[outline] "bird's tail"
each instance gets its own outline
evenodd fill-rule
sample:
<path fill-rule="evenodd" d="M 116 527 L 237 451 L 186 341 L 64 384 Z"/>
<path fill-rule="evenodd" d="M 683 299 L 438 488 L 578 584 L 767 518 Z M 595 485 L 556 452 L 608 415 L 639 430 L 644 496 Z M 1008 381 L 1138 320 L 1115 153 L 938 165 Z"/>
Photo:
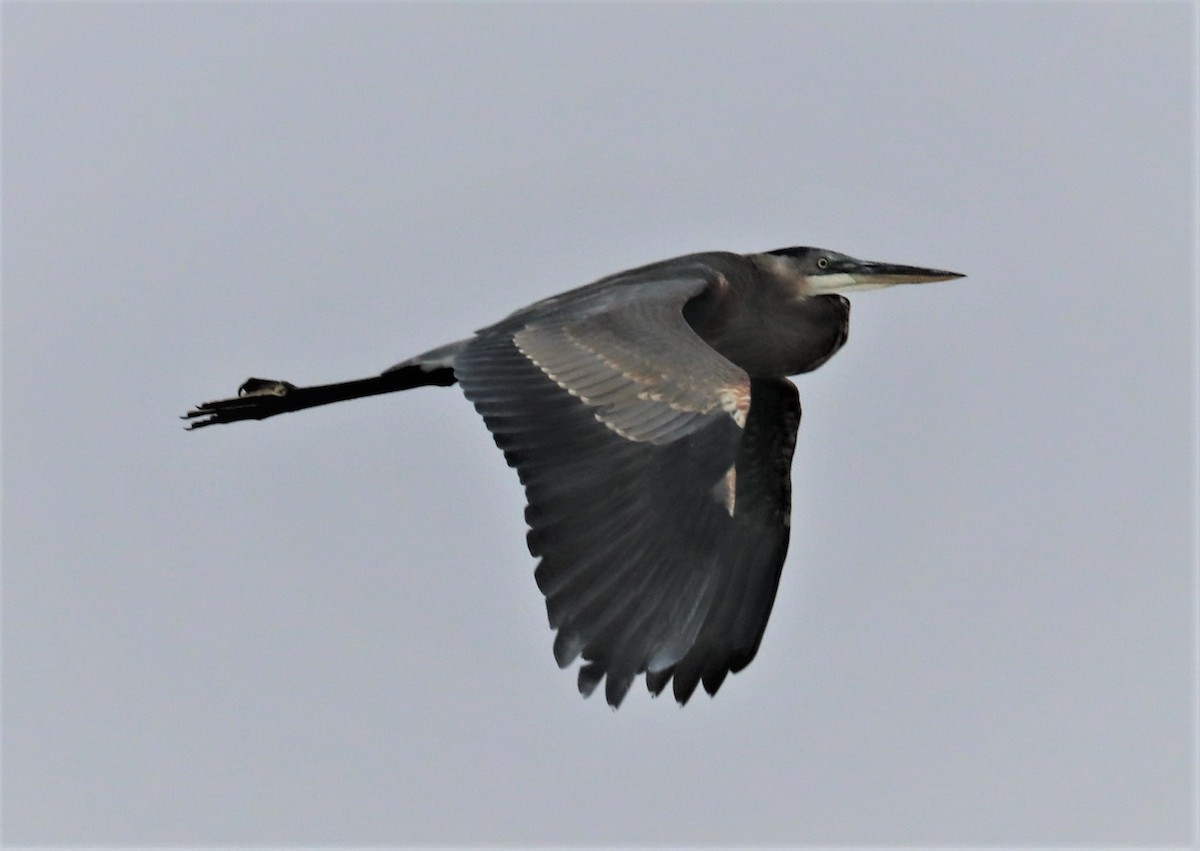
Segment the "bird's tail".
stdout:
<path fill-rule="evenodd" d="M 465 343 L 455 343 L 416 357 L 395 366 L 378 375 L 356 380 L 322 385 L 298 386 L 289 382 L 251 377 L 239 387 L 237 396 L 200 404 L 181 417 L 190 421 L 188 428 L 193 429 L 216 424 L 254 419 L 259 420 L 280 414 L 351 399 L 400 391 L 422 386 L 449 386 L 458 382 L 453 367 L 453 357 Z"/>

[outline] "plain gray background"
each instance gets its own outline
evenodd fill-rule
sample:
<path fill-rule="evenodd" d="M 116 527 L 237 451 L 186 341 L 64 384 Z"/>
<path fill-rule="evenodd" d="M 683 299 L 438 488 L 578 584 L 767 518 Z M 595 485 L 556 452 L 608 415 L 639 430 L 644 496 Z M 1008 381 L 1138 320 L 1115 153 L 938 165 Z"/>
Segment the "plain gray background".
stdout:
<path fill-rule="evenodd" d="M 1193 441 L 1195 8 L 1190 4 L 335 5 L 328 4 L 3 5 L 3 832 L 12 843 L 967 843 L 1182 844 L 1194 840 Z M 309 383 L 360 377 L 483 325 L 532 300 L 635 264 L 702 249 L 758 250 L 804 244 L 969 273 L 964 281 L 855 296 L 850 345 L 819 372 L 798 379 L 806 412 L 795 463 L 794 541 L 771 622 L 754 665 L 683 709 L 636 686 L 619 713 L 576 695 L 573 671 L 559 672 L 526 548 L 519 482 L 458 390 L 427 389 L 189 434 L 176 417 L 194 402 L 230 395 L 249 374 Z"/>

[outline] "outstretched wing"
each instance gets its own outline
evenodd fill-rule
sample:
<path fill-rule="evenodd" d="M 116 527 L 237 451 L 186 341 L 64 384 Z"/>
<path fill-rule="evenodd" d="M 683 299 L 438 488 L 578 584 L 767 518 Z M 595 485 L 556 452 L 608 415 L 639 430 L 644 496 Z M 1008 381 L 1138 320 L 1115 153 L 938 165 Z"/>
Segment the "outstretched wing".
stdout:
<path fill-rule="evenodd" d="M 699 264 L 680 274 L 625 281 L 511 319 L 483 331 L 454 359 L 454 372 L 526 488 L 529 550 L 542 558 L 534 576 L 546 597 L 557 662 L 564 667 L 582 654 L 579 689 L 587 695 L 604 679 L 608 703 L 618 706 L 636 675 L 645 672 L 650 689 L 657 695 L 674 676 L 676 697 L 684 703 L 701 680 L 712 694 L 730 670 L 740 670 L 753 658 L 767 621 L 787 546 L 790 458 L 800 411 L 794 387 L 784 379 L 753 380 L 701 340 L 683 318 L 683 305 L 707 289 L 726 285 L 720 274 Z"/>

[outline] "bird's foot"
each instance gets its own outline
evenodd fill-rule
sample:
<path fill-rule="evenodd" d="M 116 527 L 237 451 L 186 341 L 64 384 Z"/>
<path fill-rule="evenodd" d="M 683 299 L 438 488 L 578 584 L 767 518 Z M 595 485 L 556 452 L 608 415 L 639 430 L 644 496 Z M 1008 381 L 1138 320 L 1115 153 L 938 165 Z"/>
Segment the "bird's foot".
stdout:
<path fill-rule="evenodd" d="M 236 397 L 203 403 L 186 413 L 181 419 L 195 420 L 187 426 L 192 429 L 215 424 L 251 419 L 262 419 L 291 409 L 283 401 L 286 396 L 297 389 L 291 382 L 257 378 L 250 378 L 240 386 Z"/>

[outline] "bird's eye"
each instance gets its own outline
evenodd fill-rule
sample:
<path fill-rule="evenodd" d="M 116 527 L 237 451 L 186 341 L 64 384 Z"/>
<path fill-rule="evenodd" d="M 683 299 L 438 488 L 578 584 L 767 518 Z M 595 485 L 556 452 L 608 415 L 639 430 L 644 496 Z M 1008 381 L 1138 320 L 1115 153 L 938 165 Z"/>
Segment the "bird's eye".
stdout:
<path fill-rule="evenodd" d="M 817 268 L 822 269 L 826 269 L 829 264 L 829 260 L 825 257 L 820 257 L 816 262 Z"/>

